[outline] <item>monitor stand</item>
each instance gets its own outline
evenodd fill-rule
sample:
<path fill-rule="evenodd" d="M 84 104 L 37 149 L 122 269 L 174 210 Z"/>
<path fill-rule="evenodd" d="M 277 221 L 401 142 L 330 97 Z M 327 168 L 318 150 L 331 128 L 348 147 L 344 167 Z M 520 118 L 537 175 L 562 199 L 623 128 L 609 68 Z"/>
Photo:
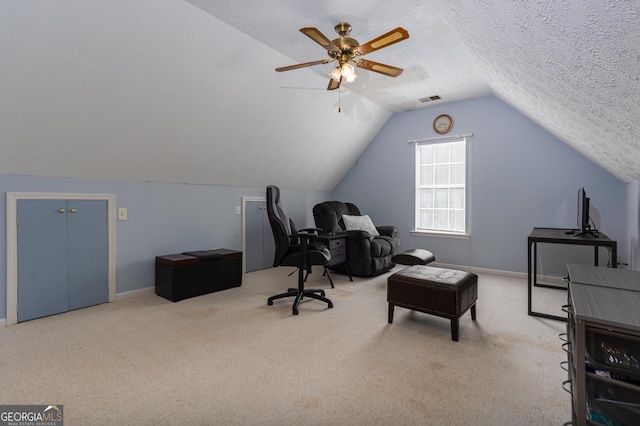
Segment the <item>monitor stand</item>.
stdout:
<path fill-rule="evenodd" d="M 587 236 L 595 237 L 599 237 L 599 231 L 597 230 L 586 229 L 586 230 L 580 232 L 575 234 L 574 237 Z"/>

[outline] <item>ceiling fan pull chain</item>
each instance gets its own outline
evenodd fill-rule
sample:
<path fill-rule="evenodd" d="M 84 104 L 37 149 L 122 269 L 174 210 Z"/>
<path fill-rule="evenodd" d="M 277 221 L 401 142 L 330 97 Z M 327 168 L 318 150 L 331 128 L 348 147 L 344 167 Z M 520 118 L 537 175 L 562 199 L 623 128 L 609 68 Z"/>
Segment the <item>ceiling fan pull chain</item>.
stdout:
<path fill-rule="evenodd" d="M 339 94 L 339 105 L 338 112 L 341 113 L 341 87 L 338 88 L 339 92 L 338 92 Z"/>

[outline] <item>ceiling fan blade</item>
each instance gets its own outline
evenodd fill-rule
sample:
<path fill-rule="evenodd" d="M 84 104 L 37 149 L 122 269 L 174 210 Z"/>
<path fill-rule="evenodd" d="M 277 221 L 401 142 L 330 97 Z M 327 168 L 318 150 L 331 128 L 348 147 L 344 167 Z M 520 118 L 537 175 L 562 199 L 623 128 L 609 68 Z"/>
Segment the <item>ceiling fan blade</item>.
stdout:
<path fill-rule="evenodd" d="M 322 59 L 324 60 L 319 60 L 310 62 L 302 63 L 288 66 L 276 68 L 275 70 L 279 72 L 292 70 L 311 66 L 328 63 L 333 61 L 330 59 Z"/>
<path fill-rule="evenodd" d="M 334 79 L 330 78 L 327 90 L 334 90 L 339 88 L 340 86 L 341 81 L 337 81 L 337 83 Z"/>
<path fill-rule="evenodd" d="M 356 64 L 359 68 L 363 68 L 372 71 L 386 75 L 394 78 L 402 74 L 403 70 L 402 68 L 395 67 L 377 62 L 361 59 L 356 62 Z"/>
<path fill-rule="evenodd" d="M 356 48 L 356 54 L 363 55 L 380 49 L 409 38 L 408 32 L 402 27 L 399 27 L 382 35 Z"/>
<path fill-rule="evenodd" d="M 323 47 L 328 51 L 339 52 L 340 50 L 334 43 L 315 27 L 304 27 L 300 29 L 301 32 Z"/>

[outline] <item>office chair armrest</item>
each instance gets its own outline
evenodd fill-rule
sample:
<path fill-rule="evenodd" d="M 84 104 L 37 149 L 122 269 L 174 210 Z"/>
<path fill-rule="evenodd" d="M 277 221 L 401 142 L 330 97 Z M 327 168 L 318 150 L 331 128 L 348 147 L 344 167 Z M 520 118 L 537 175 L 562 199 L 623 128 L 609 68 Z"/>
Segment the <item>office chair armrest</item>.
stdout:
<path fill-rule="evenodd" d="M 317 235 L 317 233 L 321 232 L 323 230 L 320 228 L 313 227 L 315 228 L 307 228 L 301 229 L 297 232 L 303 232 L 307 233 L 312 232 Z"/>
<path fill-rule="evenodd" d="M 294 240 L 299 238 L 302 240 L 310 241 L 316 238 L 316 234 L 303 232 L 299 232 L 290 235 L 290 238 Z"/>

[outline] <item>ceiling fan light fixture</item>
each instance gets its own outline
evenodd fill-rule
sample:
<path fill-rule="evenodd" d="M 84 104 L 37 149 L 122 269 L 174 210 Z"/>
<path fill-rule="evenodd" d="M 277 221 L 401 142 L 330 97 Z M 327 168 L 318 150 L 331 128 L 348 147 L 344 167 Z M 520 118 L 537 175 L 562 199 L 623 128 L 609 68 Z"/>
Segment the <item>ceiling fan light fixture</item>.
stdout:
<path fill-rule="evenodd" d="M 343 63 L 342 68 L 341 75 L 345 78 L 346 82 L 351 82 L 355 80 L 356 77 L 357 79 L 357 74 L 355 73 L 355 69 L 352 65 L 348 63 Z"/>
<path fill-rule="evenodd" d="M 342 76 L 340 66 L 336 66 L 329 74 L 330 78 L 337 82 L 340 82 Z"/>
<path fill-rule="evenodd" d="M 334 68 L 328 75 L 336 82 L 340 82 L 343 77 L 347 83 L 353 81 L 359 76 L 355 73 L 355 69 L 352 64 L 346 63 L 342 63 Z"/>

